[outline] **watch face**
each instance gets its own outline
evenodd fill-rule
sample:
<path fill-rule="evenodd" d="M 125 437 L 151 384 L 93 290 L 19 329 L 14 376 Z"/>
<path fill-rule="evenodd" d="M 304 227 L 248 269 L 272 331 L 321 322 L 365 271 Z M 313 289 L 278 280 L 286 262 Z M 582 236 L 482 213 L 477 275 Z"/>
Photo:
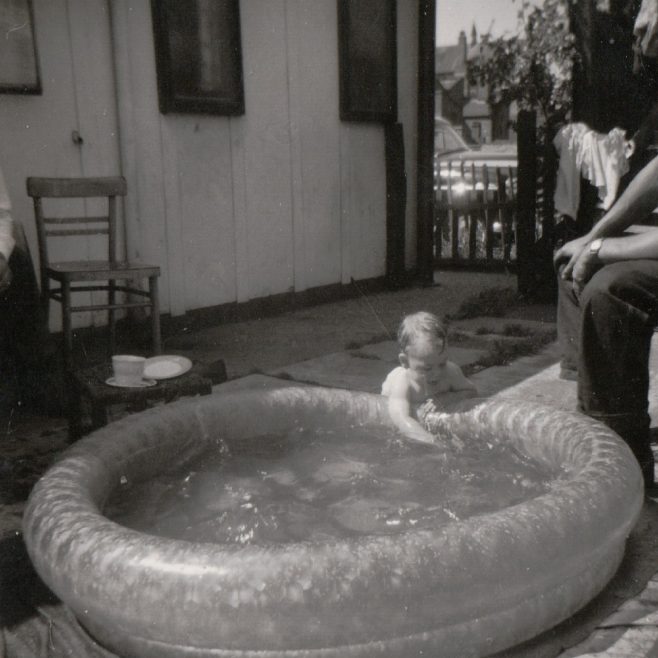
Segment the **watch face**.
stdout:
<path fill-rule="evenodd" d="M 602 240 L 600 239 L 596 239 L 590 243 L 590 245 L 589 249 L 590 253 L 594 254 L 598 253 L 599 250 L 602 244 Z"/>

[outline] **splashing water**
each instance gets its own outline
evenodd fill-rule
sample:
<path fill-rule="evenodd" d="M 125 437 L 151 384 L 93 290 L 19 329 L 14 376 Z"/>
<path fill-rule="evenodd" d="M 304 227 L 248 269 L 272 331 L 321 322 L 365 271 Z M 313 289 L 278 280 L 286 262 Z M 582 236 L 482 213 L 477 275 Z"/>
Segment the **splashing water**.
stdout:
<path fill-rule="evenodd" d="M 459 449 L 449 445 L 446 452 L 429 446 L 402 441 L 389 427 L 359 426 L 347 430 L 298 429 L 286 435 L 264 435 L 222 451 L 208 454 L 174 472 L 168 472 L 142 484 L 123 482 L 109 503 L 106 514 L 123 525 L 162 537 L 226 544 L 259 544 L 322 541 L 371 534 L 393 534 L 417 529 L 432 528 L 514 505 L 547 492 L 561 475 L 498 443 L 465 438 Z"/>

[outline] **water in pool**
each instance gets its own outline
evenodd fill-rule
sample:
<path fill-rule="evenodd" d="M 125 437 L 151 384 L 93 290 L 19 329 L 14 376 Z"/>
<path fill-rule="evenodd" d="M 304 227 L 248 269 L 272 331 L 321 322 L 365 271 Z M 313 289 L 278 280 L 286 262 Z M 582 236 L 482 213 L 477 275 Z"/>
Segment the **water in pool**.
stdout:
<path fill-rule="evenodd" d="M 169 538 L 228 544 L 260 544 L 324 540 L 370 534 L 390 534 L 430 527 L 507 507 L 545 493 L 559 475 L 502 445 L 481 440 L 451 441 L 443 449 L 401 440 L 389 427 L 353 427 L 348 431 L 298 429 L 284 436 L 268 435 L 222 449 L 187 464 L 180 471 L 165 473 L 143 484 L 131 483 L 122 477 L 122 485 L 105 512 L 117 522 L 137 530 Z"/>

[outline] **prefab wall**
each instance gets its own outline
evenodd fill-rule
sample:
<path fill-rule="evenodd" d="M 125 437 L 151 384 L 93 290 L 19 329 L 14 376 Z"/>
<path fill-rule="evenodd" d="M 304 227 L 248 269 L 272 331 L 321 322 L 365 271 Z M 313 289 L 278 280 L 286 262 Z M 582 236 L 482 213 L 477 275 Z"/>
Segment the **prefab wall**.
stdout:
<path fill-rule="evenodd" d="M 159 112 L 151 6 L 147 0 L 34 0 L 35 25 L 43 85 L 42 96 L 0 97 L 0 158 L 19 219 L 23 220 L 32 251 L 36 254 L 30 207 L 23 188 L 26 175 L 102 175 L 121 172 L 128 180 L 129 193 L 124 210 L 125 242 L 128 255 L 162 265 L 161 303 L 163 311 L 176 315 L 195 309 L 385 275 L 386 261 L 386 193 L 384 125 L 340 121 L 339 112 L 338 24 L 336 0 L 241 0 L 239 10 L 246 113 L 237 117 Z M 398 118 L 404 129 L 407 178 L 405 264 L 414 266 L 416 236 L 415 181 L 418 15 L 416 3 L 397 0 Z M 79 130 L 84 143 L 71 144 L 71 130 Z M 58 103 L 71 106 L 64 114 L 51 112 Z"/>

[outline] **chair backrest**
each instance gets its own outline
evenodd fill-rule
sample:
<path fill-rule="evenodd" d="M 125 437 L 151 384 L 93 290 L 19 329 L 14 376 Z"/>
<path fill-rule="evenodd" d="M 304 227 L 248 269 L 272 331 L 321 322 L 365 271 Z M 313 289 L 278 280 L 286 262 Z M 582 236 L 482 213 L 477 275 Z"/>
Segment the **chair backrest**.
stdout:
<path fill-rule="evenodd" d="M 45 275 L 45 269 L 48 265 L 47 239 L 52 236 L 108 235 L 108 260 L 116 263 L 116 223 L 117 211 L 116 198 L 127 194 L 127 183 L 121 175 L 114 177 L 56 178 L 27 177 L 27 193 L 33 199 L 39 250 L 42 281 Z M 55 217 L 45 216 L 42 201 L 47 198 L 85 198 L 104 198 L 108 200 L 107 215 L 97 216 Z"/>

